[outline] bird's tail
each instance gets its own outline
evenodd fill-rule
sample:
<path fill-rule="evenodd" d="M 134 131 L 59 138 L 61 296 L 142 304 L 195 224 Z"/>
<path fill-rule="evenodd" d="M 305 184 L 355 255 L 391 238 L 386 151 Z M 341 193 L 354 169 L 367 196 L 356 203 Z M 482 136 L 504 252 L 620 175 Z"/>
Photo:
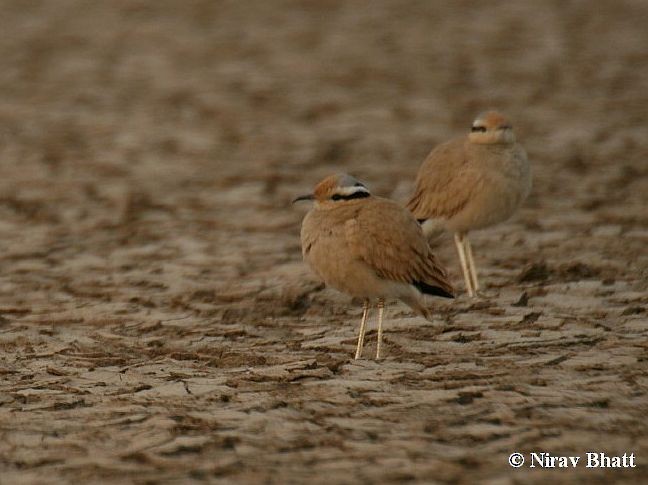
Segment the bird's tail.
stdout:
<path fill-rule="evenodd" d="M 425 294 L 447 298 L 454 298 L 455 296 L 453 287 L 449 283 L 440 281 L 436 281 L 432 284 L 420 281 L 415 281 L 413 284 L 420 292 Z"/>
<path fill-rule="evenodd" d="M 447 272 L 430 251 L 427 257 L 424 273 L 417 280 L 412 283 L 418 290 L 425 294 L 450 298 L 455 298 L 455 290 L 448 278 Z"/>
<path fill-rule="evenodd" d="M 413 296 L 409 297 L 401 297 L 401 300 L 409 306 L 409 307 L 427 320 L 432 322 L 432 311 L 424 305 L 423 299 L 419 296 L 417 297 Z"/>

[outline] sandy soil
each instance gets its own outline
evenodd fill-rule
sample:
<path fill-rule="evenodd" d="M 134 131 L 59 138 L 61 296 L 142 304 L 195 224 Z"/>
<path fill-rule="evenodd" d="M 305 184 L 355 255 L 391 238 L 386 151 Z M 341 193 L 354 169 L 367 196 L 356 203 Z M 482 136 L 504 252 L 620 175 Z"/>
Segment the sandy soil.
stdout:
<path fill-rule="evenodd" d="M 475 2 L 235 1 L 15 1 L 2 1 L 0 52 L 0 483 L 358 483 L 381 482 L 455 483 L 636 482 L 648 473 L 648 28 L 648 3 L 641 0 Z M 301 261 L 298 232 L 305 209 L 288 203 L 329 172 L 351 171 L 381 195 L 405 198 L 421 160 L 436 143 L 465 131 L 476 113 L 491 106 L 509 113 L 534 165 L 535 185 L 531 198 L 510 222 L 474 235 L 473 244 L 487 295 L 481 300 L 434 301 L 438 320 L 429 324 L 394 302 L 387 311 L 384 362 L 351 360 L 360 312 L 346 297 L 322 287 Z M 639 466 L 632 470 L 544 470 L 508 467 L 507 458 L 513 451 L 581 455 L 586 452 L 635 453 Z M 437 250 L 460 288 L 462 279 L 452 244 L 446 239 Z M 373 321 L 364 355 L 375 352 Z"/>

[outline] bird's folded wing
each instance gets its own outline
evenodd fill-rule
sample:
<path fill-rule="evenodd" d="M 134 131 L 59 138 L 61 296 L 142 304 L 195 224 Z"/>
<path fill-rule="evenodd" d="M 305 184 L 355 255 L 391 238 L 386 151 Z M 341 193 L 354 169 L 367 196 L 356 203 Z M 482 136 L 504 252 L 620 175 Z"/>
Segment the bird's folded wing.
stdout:
<path fill-rule="evenodd" d="M 446 279 L 446 273 L 434 258 L 418 224 L 408 212 L 397 204 L 386 199 L 374 198 L 373 203 L 365 205 L 356 217 L 345 222 L 345 233 L 348 246 L 353 255 L 367 264 L 382 278 L 410 284 L 421 281 L 452 287 Z"/>

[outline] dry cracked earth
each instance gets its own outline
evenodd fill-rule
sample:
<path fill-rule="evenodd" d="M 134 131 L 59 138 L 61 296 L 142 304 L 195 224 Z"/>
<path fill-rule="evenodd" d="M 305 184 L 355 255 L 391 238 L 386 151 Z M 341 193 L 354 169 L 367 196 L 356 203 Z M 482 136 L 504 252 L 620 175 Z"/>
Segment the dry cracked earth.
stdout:
<path fill-rule="evenodd" d="M 0 484 L 43 483 L 572 483 L 639 483 L 648 474 L 648 4 L 642 0 L 476 2 L 378 1 L 40 1 L 4 0 L 0 12 Z M 301 261 L 298 232 L 305 209 L 289 202 L 330 172 L 350 171 L 380 195 L 403 200 L 409 192 L 418 166 L 433 145 L 464 132 L 477 112 L 493 106 L 509 114 L 534 166 L 534 190 L 522 209 L 506 224 L 473 234 L 473 245 L 485 290 L 481 299 L 430 300 L 436 321 L 426 322 L 395 301 L 387 309 L 384 361 L 372 361 L 376 334 L 372 319 L 363 360 L 351 360 L 361 309 L 345 296 L 323 287 Z M 636 469 L 549 469 L 508 466 L 511 452 L 582 456 L 589 451 L 636 454 Z M 463 281 L 450 238 L 435 249 L 460 289 Z"/>

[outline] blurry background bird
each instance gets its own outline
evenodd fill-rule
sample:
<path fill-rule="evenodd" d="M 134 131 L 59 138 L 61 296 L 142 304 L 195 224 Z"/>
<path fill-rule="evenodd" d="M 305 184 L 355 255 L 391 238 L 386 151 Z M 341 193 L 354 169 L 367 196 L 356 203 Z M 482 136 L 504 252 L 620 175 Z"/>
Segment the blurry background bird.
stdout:
<path fill-rule="evenodd" d="M 529 194 L 531 187 L 531 175 L 526 153 L 520 144 L 516 143 L 511 123 L 501 113 L 490 111 L 477 117 L 473 123 L 469 134 L 446 142 L 434 148 L 420 167 L 416 181 L 416 188 L 407 205 L 421 225 L 426 235 L 431 238 L 443 230 L 453 231 L 468 294 L 473 297 L 479 289 L 478 277 L 471 246 L 467 234 L 471 230 L 484 228 L 501 222 L 509 218 Z"/>

